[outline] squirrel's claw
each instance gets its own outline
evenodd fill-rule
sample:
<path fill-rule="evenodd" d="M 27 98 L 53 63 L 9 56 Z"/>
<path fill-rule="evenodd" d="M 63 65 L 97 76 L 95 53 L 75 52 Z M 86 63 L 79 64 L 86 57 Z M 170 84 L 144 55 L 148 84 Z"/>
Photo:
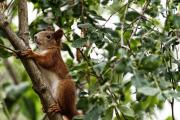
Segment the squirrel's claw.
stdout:
<path fill-rule="evenodd" d="M 60 106 L 56 103 L 51 105 L 50 106 L 48 110 L 48 113 L 57 112 L 61 112 Z"/>
<path fill-rule="evenodd" d="M 27 58 L 31 56 L 33 53 L 33 52 L 29 47 L 28 49 L 21 51 L 20 51 L 16 54 L 20 57 L 27 57 Z"/>

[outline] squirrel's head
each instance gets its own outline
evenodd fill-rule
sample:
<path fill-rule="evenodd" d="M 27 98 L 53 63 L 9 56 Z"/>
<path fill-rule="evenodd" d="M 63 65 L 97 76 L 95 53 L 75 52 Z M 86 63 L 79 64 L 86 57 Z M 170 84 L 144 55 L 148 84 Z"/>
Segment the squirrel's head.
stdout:
<path fill-rule="evenodd" d="M 52 28 L 48 27 L 46 30 L 39 32 L 38 33 L 34 35 L 34 40 L 37 45 L 38 48 L 40 48 L 44 49 L 49 48 L 54 46 L 59 47 L 61 43 L 61 39 L 63 35 L 63 31 L 60 29 L 56 31 L 55 32 Z"/>

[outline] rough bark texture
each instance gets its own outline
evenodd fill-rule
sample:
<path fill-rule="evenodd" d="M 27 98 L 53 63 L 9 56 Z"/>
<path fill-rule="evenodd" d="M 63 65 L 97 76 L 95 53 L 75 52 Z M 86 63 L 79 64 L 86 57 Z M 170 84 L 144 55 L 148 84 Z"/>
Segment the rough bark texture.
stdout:
<path fill-rule="evenodd" d="M 19 37 L 25 42 L 26 46 L 29 46 L 29 43 L 28 36 L 29 38 L 28 33 L 28 14 L 27 5 L 27 1 L 25 0 L 19 0 L 18 11 L 19 15 L 18 13 L 19 19 Z"/>
<path fill-rule="evenodd" d="M 23 50 L 28 48 L 28 35 L 25 33 L 28 33 L 27 14 L 27 5 L 26 0 L 20 0 L 19 7 L 20 11 L 19 9 L 19 18 L 21 19 L 19 25 L 20 33 L 22 33 L 19 38 L 14 32 L 13 32 L 5 19 L 4 15 L 0 13 L 0 29 L 2 29 L 11 43 L 13 47 L 17 50 Z M 25 68 L 31 79 L 33 86 L 33 88 L 39 96 L 43 105 L 44 109 L 47 110 L 47 108 L 51 105 L 55 103 L 55 102 L 49 90 L 46 86 L 43 80 L 45 79 L 41 74 L 36 64 L 32 60 L 28 59 L 21 59 L 22 62 Z M 60 114 L 59 113 L 56 113 L 52 114 L 47 114 L 49 119 L 52 120 L 62 120 L 62 118 Z M 25 13 L 21 12 L 24 11 Z M 24 5 L 26 6 L 23 6 Z"/>

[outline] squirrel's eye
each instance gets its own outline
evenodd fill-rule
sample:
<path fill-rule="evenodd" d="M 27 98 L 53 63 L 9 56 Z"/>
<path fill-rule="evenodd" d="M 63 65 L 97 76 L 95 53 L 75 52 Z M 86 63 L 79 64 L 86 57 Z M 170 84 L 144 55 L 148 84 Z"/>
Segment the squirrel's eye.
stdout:
<path fill-rule="evenodd" d="M 49 35 L 46 36 L 49 40 L 51 36 Z"/>

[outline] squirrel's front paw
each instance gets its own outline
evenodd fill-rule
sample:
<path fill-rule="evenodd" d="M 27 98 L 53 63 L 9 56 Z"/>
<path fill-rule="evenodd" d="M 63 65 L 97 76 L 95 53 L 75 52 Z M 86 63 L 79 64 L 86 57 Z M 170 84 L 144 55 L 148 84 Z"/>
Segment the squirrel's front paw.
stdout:
<path fill-rule="evenodd" d="M 24 57 L 29 58 L 33 55 L 33 51 L 29 48 L 28 49 L 21 51 L 20 51 L 18 56 L 20 57 Z"/>
<path fill-rule="evenodd" d="M 50 106 L 48 110 L 48 113 L 56 112 L 54 113 L 58 112 L 61 112 L 61 109 L 58 103 L 57 103 L 50 105 Z"/>

